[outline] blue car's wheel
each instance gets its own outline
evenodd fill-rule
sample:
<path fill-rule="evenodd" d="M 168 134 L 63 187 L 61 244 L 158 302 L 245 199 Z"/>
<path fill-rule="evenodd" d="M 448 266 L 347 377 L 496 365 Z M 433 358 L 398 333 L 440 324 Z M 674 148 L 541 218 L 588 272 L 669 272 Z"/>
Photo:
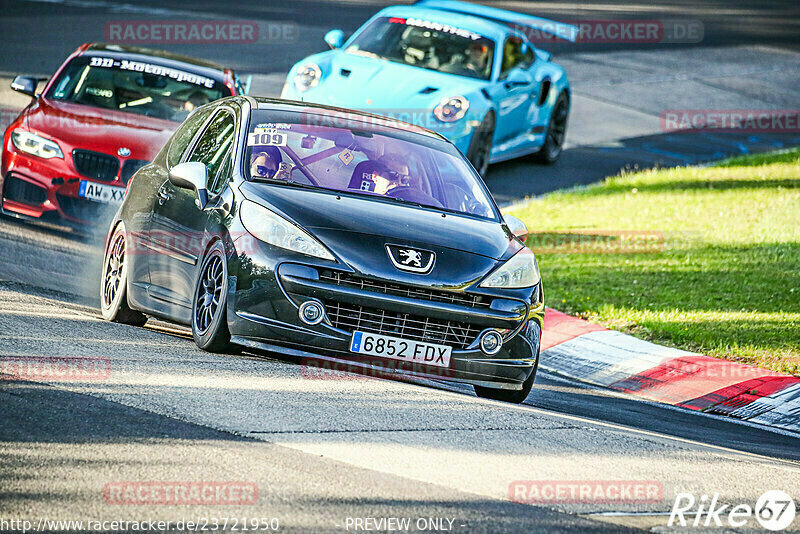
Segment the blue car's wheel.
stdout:
<path fill-rule="evenodd" d="M 467 153 L 467 157 L 474 167 L 482 177 L 485 177 L 488 169 L 491 153 L 493 137 L 495 129 L 495 118 L 493 113 L 489 112 L 484 118 L 480 124 L 473 133 Z"/>
<path fill-rule="evenodd" d="M 545 142 L 539 152 L 534 154 L 534 159 L 542 163 L 551 164 L 555 162 L 561 154 L 566 136 L 567 125 L 569 110 L 569 99 L 566 93 L 562 92 L 559 96 L 553 109 L 547 130 Z"/>

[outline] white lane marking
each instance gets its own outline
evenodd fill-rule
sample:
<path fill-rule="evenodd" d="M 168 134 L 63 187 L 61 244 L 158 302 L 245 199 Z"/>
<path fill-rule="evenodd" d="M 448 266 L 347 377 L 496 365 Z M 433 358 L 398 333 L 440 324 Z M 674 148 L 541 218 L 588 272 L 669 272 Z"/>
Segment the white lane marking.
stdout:
<path fill-rule="evenodd" d="M 100 322 L 103 320 L 89 315 L 85 315 L 81 313 L 68 310 L 47 311 L 41 310 L 31 310 L 9 309 L 0 309 L 0 315 L 24 316 L 48 318 L 77 319 L 94 322 Z"/>

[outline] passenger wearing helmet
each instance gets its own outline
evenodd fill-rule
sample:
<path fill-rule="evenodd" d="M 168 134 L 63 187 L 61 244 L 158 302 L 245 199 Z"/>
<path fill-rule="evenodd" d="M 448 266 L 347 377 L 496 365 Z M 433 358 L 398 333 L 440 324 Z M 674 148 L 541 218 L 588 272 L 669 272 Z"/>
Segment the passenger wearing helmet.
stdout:
<path fill-rule="evenodd" d="M 254 149 L 251 158 L 250 174 L 252 179 L 263 178 L 285 180 L 291 179 L 291 166 L 287 164 L 283 163 L 280 150 L 274 146 L 266 146 L 262 150 Z"/>

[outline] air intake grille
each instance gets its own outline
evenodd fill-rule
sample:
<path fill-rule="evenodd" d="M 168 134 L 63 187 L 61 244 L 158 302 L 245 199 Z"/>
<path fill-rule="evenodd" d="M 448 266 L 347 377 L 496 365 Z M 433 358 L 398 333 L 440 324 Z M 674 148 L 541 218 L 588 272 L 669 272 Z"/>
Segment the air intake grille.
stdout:
<path fill-rule="evenodd" d="M 34 206 L 42 205 L 47 198 L 47 194 L 46 189 L 21 179 L 13 175 L 9 174 L 6 178 L 3 190 L 3 197 L 8 200 L 14 201 Z"/>
<path fill-rule="evenodd" d="M 466 348 L 474 341 L 481 330 L 479 327 L 466 323 L 436 319 L 404 313 L 388 311 L 333 301 L 324 301 L 329 319 L 334 327 L 349 332 L 357 330 L 399 337 L 406 339 L 448 345 L 457 350 L 462 350 Z"/>
<path fill-rule="evenodd" d="M 320 272 L 320 280 L 341 286 L 365 290 L 373 292 L 422 300 L 454 304 L 474 308 L 489 308 L 492 300 L 481 296 L 457 292 L 430 290 L 430 289 L 371 280 L 357 277 L 344 273 L 328 270 Z"/>
<path fill-rule="evenodd" d="M 95 179 L 109 182 L 115 180 L 120 167 L 119 160 L 113 156 L 98 152 L 76 149 L 72 153 L 74 164 L 77 172 L 84 176 Z"/>

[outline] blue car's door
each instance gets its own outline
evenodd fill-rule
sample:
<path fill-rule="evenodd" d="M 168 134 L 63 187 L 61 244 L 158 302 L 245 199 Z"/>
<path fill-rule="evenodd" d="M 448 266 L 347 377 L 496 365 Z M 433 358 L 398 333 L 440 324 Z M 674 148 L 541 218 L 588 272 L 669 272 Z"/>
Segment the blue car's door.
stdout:
<path fill-rule="evenodd" d="M 512 142 L 531 128 L 530 114 L 535 104 L 539 89 L 530 68 L 534 60 L 534 56 L 530 47 L 519 36 L 509 36 L 503 45 L 502 52 L 500 74 L 498 79 L 489 91 L 498 108 L 494 141 L 494 146 L 500 148 L 506 143 L 517 144 Z"/>

